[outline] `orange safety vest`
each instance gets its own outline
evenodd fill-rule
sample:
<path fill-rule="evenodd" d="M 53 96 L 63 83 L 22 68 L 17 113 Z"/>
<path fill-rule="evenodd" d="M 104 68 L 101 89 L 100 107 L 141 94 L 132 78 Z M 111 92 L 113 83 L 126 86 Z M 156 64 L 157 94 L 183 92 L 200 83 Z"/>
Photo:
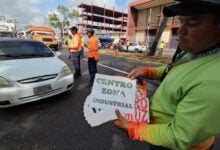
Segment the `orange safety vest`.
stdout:
<path fill-rule="evenodd" d="M 94 36 L 93 36 L 89 39 L 88 48 L 88 58 L 95 58 L 95 60 L 99 60 L 99 54 L 98 43 L 98 39 Z"/>
<path fill-rule="evenodd" d="M 69 48 L 71 52 L 76 52 L 81 50 L 81 38 L 80 34 L 76 33 L 77 34 L 74 34 L 72 39 L 73 41 L 73 42 Z"/>

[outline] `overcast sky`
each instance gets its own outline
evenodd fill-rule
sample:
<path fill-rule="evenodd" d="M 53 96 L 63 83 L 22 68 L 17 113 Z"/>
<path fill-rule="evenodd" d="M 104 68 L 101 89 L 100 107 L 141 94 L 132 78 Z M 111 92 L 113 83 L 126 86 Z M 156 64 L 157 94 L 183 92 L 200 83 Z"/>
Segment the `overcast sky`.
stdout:
<path fill-rule="evenodd" d="M 46 19 L 48 14 L 55 11 L 58 5 L 61 4 L 67 7 L 72 8 L 76 8 L 77 5 L 83 2 L 100 6 L 104 6 L 110 8 L 116 7 L 116 9 L 122 11 L 122 10 L 126 11 L 130 0 L 1 0 L 0 5 L 0 16 L 4 16 L 9 19 L 15 20 L 16 19 L 18 23 L 18 26 L 23 27 L 23 26 L 32 25 L 44 25 L 47 23 L 47 19 Z"/>

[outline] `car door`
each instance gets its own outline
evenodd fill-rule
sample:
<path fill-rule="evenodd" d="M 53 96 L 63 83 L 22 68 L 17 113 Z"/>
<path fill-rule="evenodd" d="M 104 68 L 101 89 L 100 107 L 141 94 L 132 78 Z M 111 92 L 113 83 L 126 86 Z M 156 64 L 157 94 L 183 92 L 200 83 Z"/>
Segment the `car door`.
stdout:
<path fill-rule="evenodd" d="M 136 44 L 135 43 L 131 43 L 128 48 L 128 51 L 132 51 L 131 52 L 135 51 Z"/>

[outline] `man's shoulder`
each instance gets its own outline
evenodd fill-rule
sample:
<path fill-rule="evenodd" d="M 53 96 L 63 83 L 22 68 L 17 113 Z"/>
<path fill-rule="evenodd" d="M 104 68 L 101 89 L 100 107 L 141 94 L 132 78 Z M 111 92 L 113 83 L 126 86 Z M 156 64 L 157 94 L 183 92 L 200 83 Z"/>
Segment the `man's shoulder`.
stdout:
<path fill-rule="evenodd" d="M 98 41 L 98 38 L 96 36 L 92 36 L 91 39 L 91 40 Z"/>
<path fill-rule="evenodd" d="M 78 33 L 77 33 L 73 35 L 73 37 L 77 37 L 77 38 L 82 36 Z"/>

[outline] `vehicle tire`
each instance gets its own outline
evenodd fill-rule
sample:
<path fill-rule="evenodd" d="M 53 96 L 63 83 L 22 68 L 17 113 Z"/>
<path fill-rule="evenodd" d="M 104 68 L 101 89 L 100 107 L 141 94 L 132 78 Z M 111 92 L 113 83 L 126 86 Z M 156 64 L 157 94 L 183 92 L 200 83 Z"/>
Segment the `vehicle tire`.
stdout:
<path fill-rule="evenodd" d="M 137 49 L 135 49 L 135 52 L 138 53 L 140 51 Z"/>

